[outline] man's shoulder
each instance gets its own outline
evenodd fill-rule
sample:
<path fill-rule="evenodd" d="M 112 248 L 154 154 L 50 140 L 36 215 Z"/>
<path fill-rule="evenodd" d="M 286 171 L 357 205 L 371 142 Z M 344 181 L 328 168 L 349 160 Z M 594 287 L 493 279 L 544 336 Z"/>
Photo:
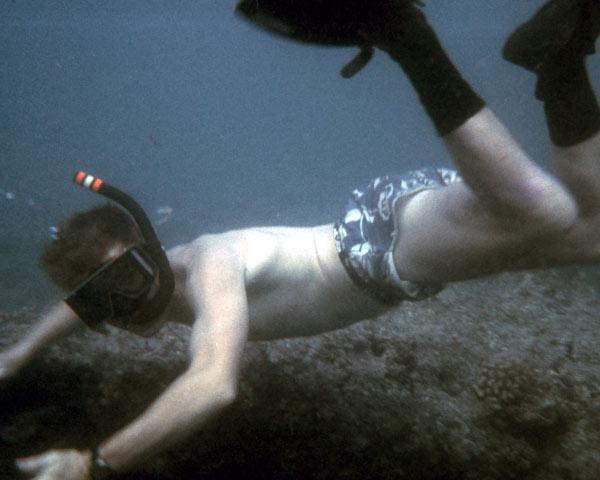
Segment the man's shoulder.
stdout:
<path fill-rule="evenodd" d="M 204 272 L 216 270 L 220 267 L 225 268 L 229 265 L 232 268 L 243 268 L 243 250 L 244 236 L 241 231 L 231 231 L 217 234 L 204 234 L 187 243 L 179 245 L 169 249 L 167 253 L 170 263 L 175 271 L 186 272 L 185 277 L 189 275 L 194 271 L 204 271 Z"/>
<path fill-rule="evenodd" d="M 314 263 L 316 258 L 315 236 L 320 237 L 317 233 L 322 231 L 324 227 L 256 227 L 234 230 L 213 234 L 204 234 L 192 241 L 169 250 L 169 257 L 171 261 L 188 270 L 195 268 L 205 269 L 211 265 L 231 266 L 243 270 L 248 280 L 258 277 L 264 278 L 272 274 L 279 275 L 283 267 L 287 272 L 295 269 L 290 267 L 306 268 L 306 263 Z M 330 237 L 329 229 L 325 229 Z"/>
<path fill-rule="evenodd" d="M 276 226 L 274 227 L 251 227 L 242 229 L 232 230 L 214 234 L 206 234 L 202 235 L 187 245 L 187 248 L 194 251 L 198 254 L 213 253 L 220 251 L 238 254 L 251 255 L 258 249 L 263 252 L 273 249 L 277 249 L 279 245 L 291 242 L 302 242 L 307 241 L 312 245 L 313 228 Z"/>
<path fill-rule="evenodd" d="M 169 257 L 175 258 L 202 255 L 221 250 L 229 250 L 239 248 L 240 243 L 246 240 L 246 230 L 231 230 L 220 233 L 209 233 L 203 234 L 191 241 L 183 244 L 178 245 L 169 249 L 168 252 Z"/>

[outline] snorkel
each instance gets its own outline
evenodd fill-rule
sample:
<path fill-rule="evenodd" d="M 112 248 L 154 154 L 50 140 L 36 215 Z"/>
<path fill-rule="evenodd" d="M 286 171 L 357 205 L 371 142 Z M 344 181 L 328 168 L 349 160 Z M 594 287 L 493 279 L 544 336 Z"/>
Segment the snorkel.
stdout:
<path fill-rule="evenodd" d="M 127 310 L 127 319 L 122 325 L 133 331 L 142 330 L 163 313 L 170 299 L 174 289 L 174 277 L 165 252 L 144 210 L 134 199 L 122 191 L 98 178 L 79 170 L 74 177 L 74 182 L 117 203 L 129 213 L 138 226 L 143 238 L 143 244 L 130 249 L 121 256 L 129 258 L 117 259 L 109 265 L 95 272 L 64 300 L 90 328 L 102 331 L 104 322 L 113 319 L 115 313 L 113 294 L 110 290 L 99 288 L 93 284 L 106 268 L 117 262 L 126 260 L 143 274 L 146 285 L 138 297 L 129 298 L 127 302 L 121 301 L 121 310 Z M 102 301 L 108 302 L 109 306 L 101 305 Z M 99 309 L 99 313 L 94 312 L 94 308 Z M 91 298 L 96 296 L 101 298 Z"/>

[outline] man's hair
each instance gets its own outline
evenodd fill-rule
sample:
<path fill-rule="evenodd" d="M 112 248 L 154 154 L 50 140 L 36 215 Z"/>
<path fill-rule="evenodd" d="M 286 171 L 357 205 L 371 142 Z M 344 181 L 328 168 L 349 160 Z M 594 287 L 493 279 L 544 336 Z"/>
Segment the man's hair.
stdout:
<path fill-rule="evenodd" d="M 121 244 L 127 248 L 142 242 L 143 238 L 135 222 L 129 214 L 113 204 L 104 204 L 83 212 L 76 213 L 67 218 L 59 227 L 56 237 L 45 248 L 40 259 L 40 264 L 52 282 L 62 289 L 68 291 L 73 290 L 104 262 L 107 252 L 116 244 Z"/>

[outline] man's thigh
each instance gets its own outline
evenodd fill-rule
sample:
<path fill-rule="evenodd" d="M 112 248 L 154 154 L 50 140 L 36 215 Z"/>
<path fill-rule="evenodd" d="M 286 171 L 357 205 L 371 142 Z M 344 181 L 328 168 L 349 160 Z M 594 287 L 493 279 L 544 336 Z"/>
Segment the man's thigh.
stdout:
<path fill-rule="evenodd" d="M 418 193 L 397 206 L 395 213 L 396 225 L 396 240 L 394 246 L 394 261 L 401 278 L 414 281 L 445 282 L 462 280 L 516 267 L 517 263 L 535 243 L 536 237 L 543 233 L 537 226 L 527 221 L 495 215 L 481 203 L 464 182 L 459 181 L 446 187 L 427 190 Z"/>

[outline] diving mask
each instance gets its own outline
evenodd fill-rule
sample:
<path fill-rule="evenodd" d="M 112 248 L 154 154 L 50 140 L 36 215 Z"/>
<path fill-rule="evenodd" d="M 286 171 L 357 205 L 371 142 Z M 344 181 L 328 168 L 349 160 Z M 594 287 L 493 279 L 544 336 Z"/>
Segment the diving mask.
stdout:
<path fill-rule="evenodd" d="M 165 253 L 147 216 L 137 202 L 120 190 L 107 184 L 99 179 L 80 171 L 74 177 L 75 182 L 116 202 L 130 214 L 141 231 L 144 243 L 128 249 L 116 258 L 97 269 L 72 292 L 64 300 L 71 308 L 90 328 L 102 331 L 105 323 L 110 323 L 140 334 L 155 325 L 155 319 L 162 314 L 170 299 L 174 288 L 174 277 Z"/>

